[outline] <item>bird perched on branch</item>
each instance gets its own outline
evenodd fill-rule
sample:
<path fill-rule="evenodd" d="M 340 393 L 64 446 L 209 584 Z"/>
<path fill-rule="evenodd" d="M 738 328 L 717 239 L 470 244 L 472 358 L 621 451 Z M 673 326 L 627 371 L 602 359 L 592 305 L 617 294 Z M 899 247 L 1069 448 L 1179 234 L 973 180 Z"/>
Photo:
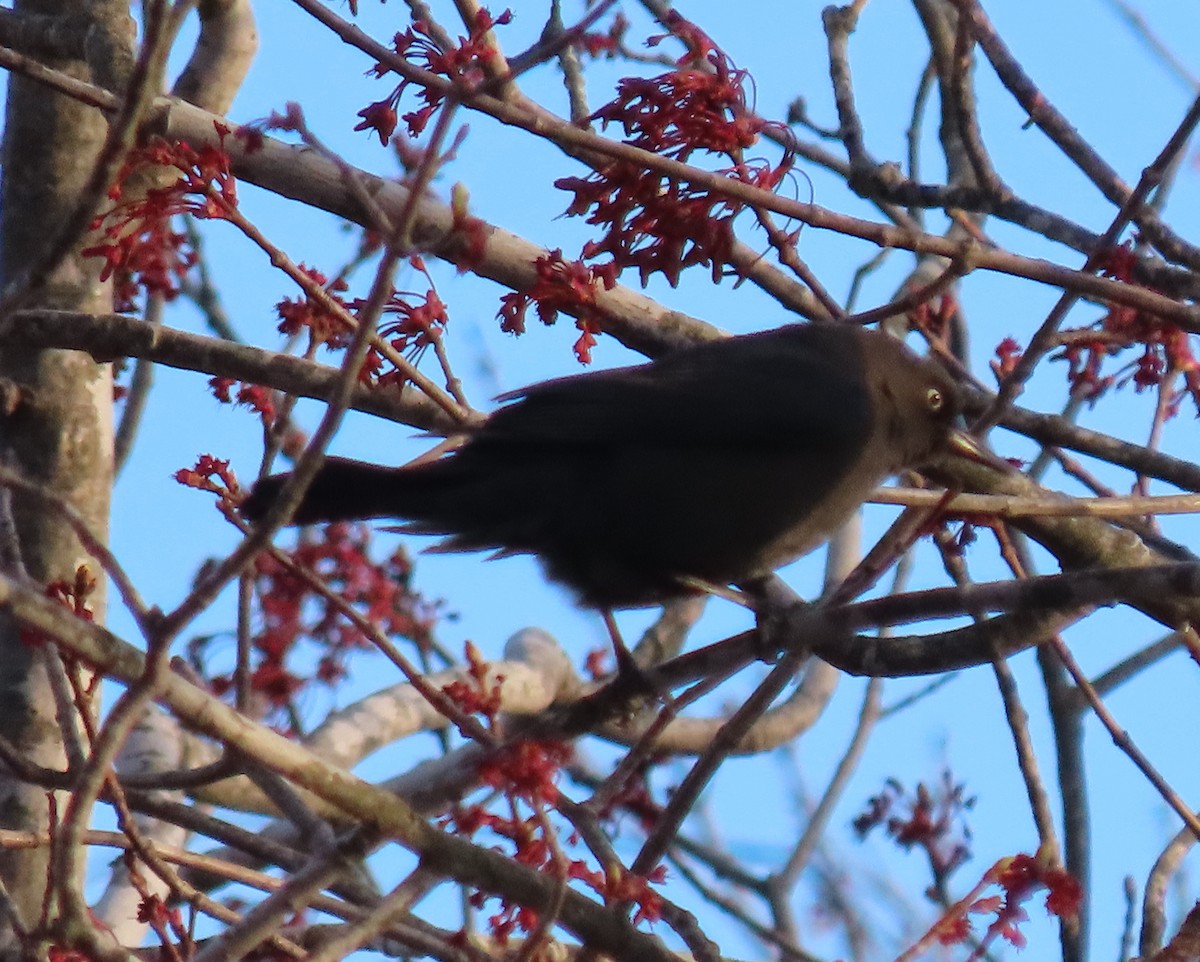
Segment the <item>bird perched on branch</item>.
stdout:
<path fill-rule="evenodd" d="M 891 336 L 859 328 L 826 324 L 793 326 L 698 344 L 646 364 L 543 381 L 503 396 L 504 403 L 457 451 L 424 463 L 396 468 L 331 457 L 325 461 L 291 519 L 296 524 L 385 517 L 406 520 L 403 531 L 445 538 L 431 550 L 536 554 L 549 577 L 571 588 L 583 605 L 603 610 L 651 605 L 693 590 L 697 582 L 718 585 L 751 582 L 824 543 L 889 474 L 926 463 L 950 447 L 971 454 L 972 442 L 953 429 L 961 405 L 954 381 L 938 363 L 917 356 Z M 265 515 L 289 476 L 282 473 L 257 481 L 241 510 L 252 521 Z"/>

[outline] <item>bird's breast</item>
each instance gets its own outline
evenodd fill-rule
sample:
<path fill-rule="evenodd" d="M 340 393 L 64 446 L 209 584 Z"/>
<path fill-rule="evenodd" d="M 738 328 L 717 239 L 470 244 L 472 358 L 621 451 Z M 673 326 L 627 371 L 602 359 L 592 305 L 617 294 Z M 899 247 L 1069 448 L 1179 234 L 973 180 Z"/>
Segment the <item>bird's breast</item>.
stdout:
<path fill-rule="evenodd" d="M 896 468 L 892 463 L 881 463 L 871 458 L 859 457 L 841 472 L 837 483 L 821 491 L 814 491 L 804 483 L 802 472 L 793 474 L 793 489 L 781 495 L 780 513 L 788 512 L 791 522 L 781 526 L 774 537 L 768 538 L 760 551 L 754 576 L 762 576 L 807 554 L 827 541 L 846 523 L 856 510 Z"/>

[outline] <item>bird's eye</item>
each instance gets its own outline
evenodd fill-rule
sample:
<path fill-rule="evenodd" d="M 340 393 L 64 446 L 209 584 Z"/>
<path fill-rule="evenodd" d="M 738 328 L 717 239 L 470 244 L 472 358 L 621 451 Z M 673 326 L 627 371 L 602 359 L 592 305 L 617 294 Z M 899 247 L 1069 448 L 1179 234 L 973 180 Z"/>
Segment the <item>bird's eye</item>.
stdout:
<path fill-rule="evenodd" d="M 945 397 L 942 391 L 938 388 L 934 387 L 927 388 L 926 400 L 929 410 L 936 413 L 942 409 L 945 403 Z"/>

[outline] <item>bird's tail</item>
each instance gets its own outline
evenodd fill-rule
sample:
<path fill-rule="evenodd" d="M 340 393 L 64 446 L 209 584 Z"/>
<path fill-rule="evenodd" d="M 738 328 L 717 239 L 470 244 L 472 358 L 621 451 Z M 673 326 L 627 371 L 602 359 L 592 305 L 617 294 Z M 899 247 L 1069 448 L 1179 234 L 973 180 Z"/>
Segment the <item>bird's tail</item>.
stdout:
<path fill-rule="evenodd" d="M 387 517 L 420 519 L 428 514 L 429 487 L 427 479 L 408 470 L 330 456 L 325 460 L 292 517 L 292 523 L 301 525 L 338 521 Z M 276 502 L 283 486 L 291 477 L 290 472 L 270 476 L 257 481 L 241 507 L 242 514 L 251 521 L 259 520 Z"/>

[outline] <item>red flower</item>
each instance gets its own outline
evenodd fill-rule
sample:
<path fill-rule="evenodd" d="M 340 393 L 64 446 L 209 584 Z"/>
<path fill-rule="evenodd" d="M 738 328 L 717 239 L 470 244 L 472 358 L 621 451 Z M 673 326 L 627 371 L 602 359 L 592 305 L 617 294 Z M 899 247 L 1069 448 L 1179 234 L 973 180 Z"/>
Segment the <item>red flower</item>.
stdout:
<path fill-rule="evenodd" d="M 793 158 L 786 154 L 777 166 L 742 159 L 744 150 L 754 144 L 766 124 L 748 108 L 745 87 L 748 78 L 701 30 L 674 14 L 666 24 L 690 49 L 674 71 L 651 78 L 627 78 L 619 83 L 617 97 L 592 115 L 606 126 L 619 123 L 629 144 L 688 163 L 696 151 L 728 157 L 734 163 L 720 171 L 728 177 L 766 189 L 775 189 L 792 166 Z M 745 205 L 706 189 L 667 179 L 657 172 L 613 161 L 585 178 L 561 178 L 555 185 L 575 195 L 566 213 L 587 216 L 587 222 L 603 228 L 603 237 L 586 245 L 582 253 L 587 260 L 607 253 L 611 258 L 611 269 L 637 268 L 643 284 L 658 271 L 674 286 L 683 268 L 706 264 L 717 281 L 725 274 L 733 251 L 732 223 Z"/>
<path fill-rule="evenodd" d="M 486 9 L 480 9 L 468 37 L 459 37 L 458 45 L 443 49 L 433 37 L 429 25 L 423 20 L 415 20 L 411 27 L 393 37 L 392 48 L 397 55 L 430 71 L 448 77 L 464 88 L 471 89 L 483 82 L 486 76 L 482 64 L 496 55 L 489 36 L 493 27 L 510 23 L 513 15 L 507 10 L 494 18 Z M 357 113 L 363 120 L 353 129 L 360 130 L 374 129 L 379 135 L 382 144 L 386 145 L 396 124 L 396 110 L 404 92 L 412 82 L 404 78 L 384 99 L 369 105 Z M 411 137 L 419 137 L 444 99 L 442 94 L 423 87 L 417 94 L 423 106 L 402 116 Z M 384 63 L 378 63 L 368 72 L 381 78 L 392 72 Z"/>
<path fill-rule="evenodd" d="M 393 133 L 397 123 L 397 115 L 394 98 L 390 96 L 381 101 L 377 101 L 358 111 L 357 115 L 363 118 L 361 122 L 354 127 L 355 132 L 368 129 L 375 130 L 378 135 L 382 146 L 386 146 Z"/>
<path fill-rule="evenodd" d="M 199 218 L 227 218 L 237 206 L 236 184 L 230 172 L 228 155 L 222 147 L 206 146 L 197 148 L 185 143 L 171 143 L 159 138 L 130 151 L 108 195 L 115 205 L 93 221 L 90 228 L 101 233 L 102 241 L 83 250 L 82 255 L 102 258 L 101 279 L 113 278 L 117 310 L 133 311 L 138 291 L 156 292 L 169 300 L 178 295 L 180 279 L 196 264 L 197 256 L 184 232 L 171 230 L 172 217 L 187 212 Z M 146 168 L 154 168 L 161 180 L 161 171 L 175 169 L 179 176 L 170 184 L 140 189 L 132 197 L 125 199 L 126 184 Z M 225 126 L 215 126 L 222 141 L 229 131 Z"/>
<path fill-rule="evenodd" d="M 589 266 L 580 261 L 567 261 L 557 249 L 541 257 L 535 262 L 536 280 L 527 291 L 503 295 L 498 315 L 501 319 L 501 330 L 519 335 L 525 331 L 525 316 L 529 304 L 535 304 L 539 318 L 546 325 L 554 324 L 560 311 L 573 314 L 581 334 L 573 347 L 580 363 L 591 363 L 591 346 L 596 343 L 595 335 L 601 332 L 602 311 L 597 302 L 599 290 L 611 290 L 617 282 L 612 264 Z"/>

